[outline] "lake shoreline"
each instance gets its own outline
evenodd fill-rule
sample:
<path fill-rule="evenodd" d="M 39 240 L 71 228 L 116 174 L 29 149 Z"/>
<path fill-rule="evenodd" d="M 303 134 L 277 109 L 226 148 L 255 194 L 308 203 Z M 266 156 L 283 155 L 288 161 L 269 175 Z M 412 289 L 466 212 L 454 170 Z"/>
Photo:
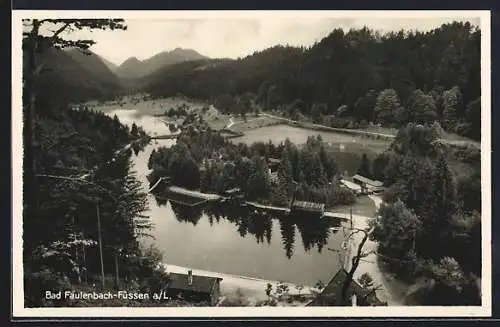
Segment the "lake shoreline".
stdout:
<path fill-rule="evenodd" d="M 221 284 L 221 298 L 230 298 L 239 293 L 243 295 L 249 306 L 255 306 L 258 302 L 262 302 L 268 300 L 266 293 L 267 284 L 271 284 L 274 291 L 277 285 L 282 284 L 289 286 L 289 296 L 299 295 L 298 287 L 303 287 L 299 294 L 309 298 L 320 291 L 316 287 L 274 280 L 270 280 L 232 274 L 223 273 L 192 268 L 164 263 L 163 265 L 167 273 L 174 273 L 187 274 L 190 269 L 194 275 L 218 278 L 222 278 Z M 284 303 L 278 303 L 278 306 L 291 306 L 285 300 Z M 310 301 L 305 301 L 298 306 L 305 306 Z M 296 302 L 293 306 L 297 306 Z"/>

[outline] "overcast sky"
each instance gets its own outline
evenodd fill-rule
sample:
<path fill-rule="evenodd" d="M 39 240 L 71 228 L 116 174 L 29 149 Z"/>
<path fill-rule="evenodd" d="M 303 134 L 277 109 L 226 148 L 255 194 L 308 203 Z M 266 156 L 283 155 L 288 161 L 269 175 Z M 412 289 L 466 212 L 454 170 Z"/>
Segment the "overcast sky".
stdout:
<path fill-rule="evenodd" d="M 323 18 L 307 17 L 297 18 L 269 16 L 260 18 L 247 18 L 233 19 L 229 18 L 199 19 L 126 19 L 127 31 L 80 31 L 71 33 L 73 37 L 94 39 L 97 43 L 92 47 L 93 51 L 114 63 L 118 65 L 130 57 L 136 57 L 141 60 L 148 58 L 162 51 L 168 51 L 178 47 L 194 49 L 202 54 L 212 58 L 234 58 L 243 57 L 252 53 L 278 44 L 300 45 L 309 46 L 326 36 L 334 29 L 340 27 L 344 29 L 367 27 L 384 32 L 399 30 L 429 30 L 454 20 L 461 21 L 469 21 L 474 25 L 479 25 L 479 19 L 445 18 L 381 18 Z"/>

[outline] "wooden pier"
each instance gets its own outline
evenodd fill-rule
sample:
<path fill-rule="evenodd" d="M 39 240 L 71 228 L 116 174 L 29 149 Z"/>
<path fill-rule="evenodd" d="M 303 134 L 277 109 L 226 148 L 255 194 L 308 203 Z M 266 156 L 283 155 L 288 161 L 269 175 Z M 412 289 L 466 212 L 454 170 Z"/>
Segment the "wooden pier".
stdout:
<path fill-rule="evenodd" d="M 157 139 L 155 140 L 164 139 L 177 139 L 179 136 L 179 134 L 169 134 L 167 135 L 161 135 L 153 136 L 150 138 L 154 140 Z"/>
<path fill-rule="evenodd" d="M 198 192 L 175 186 L 171 186 L 167 188 L 167 191 L 181 195 L 183 195 L 194 198 L 197 198 L 201 200 L 213 201 L 220 200 L 222 197 L 219 195 L 215 194 Z"/>
<path fill-rule="evenodd" d="M 167 197 L 168 200 L 175 203 L 185 206 L 193 207 L 198 206 L 204 204 L 208 202 L 208 200 L 200 200 L 197 202 L 188 202 L 177 199 L 174 199 L 170 197 Z"/>
<path fill-rule="evenodd" d="M 341 213 L 329 212 L 325 211 L 321 217 L 321 218 L 332 219 L 338 219 L 348 221 L 350 220 L 350 218 L 348 214 Z"/>
<path fill-rule="evenodd" d="M 271 206 L 265 205 L 253 202 L 246 201 L 246 205 L 256 209 L 275 212 L 282 213 L 286 214 L 290 212 L 290 208 Z"/>
<path fill-rule="evenodd" d="M 190 190 L 176 186 L 169 186 L 165 189 L 171 193 L 178 195 L 185 196 L 192 199 L 196 199 L 199 201 L 190 202 L 174 199 L 168 199 L 177 203 L 191 206 L 203 204 L 209 202 L 226 201 L 232 198 L 211 193 L 204 193 L 197 191 Z M 267 205 L 249 201 L 242 201 L 240 205 L 250 207 L 256 210 L 266 211 L 274 213 L 285 214 L 290 214 L 291 212 L 290 208 Z M 350 221 L 351 219 L 349 214 L 324 211 L 321 214 L 321 218 Z M 320 210 L 324 210 L 324 205 L 319 205 L 314 207 L 317 211 L 318 214 Z M 159 181 L 150 189 L 153 189 L 160 181 Z M 295 201 L 299 204 L 301 202 Z"/>

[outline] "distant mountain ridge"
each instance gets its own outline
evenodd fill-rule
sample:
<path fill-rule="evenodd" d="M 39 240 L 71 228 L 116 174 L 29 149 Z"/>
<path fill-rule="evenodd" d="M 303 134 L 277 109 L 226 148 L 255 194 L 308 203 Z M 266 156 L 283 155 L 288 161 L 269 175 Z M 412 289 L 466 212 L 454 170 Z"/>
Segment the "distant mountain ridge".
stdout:
<path fill-rule="evenodd" d="M 100 57 L 100 58 L 107 67 L 114 73 L 114 72 L 118 67 L 119 66 L 115 64 L 105 58 L 101 56 Z"/>
<path fill-rule="evenodd" d="M 113 84 L 119 84 L 119 79 L 108 66 L 103 58 L 91 51 L 86 50 L 86 53 L 79 49 L 74 48 L 65 51 L 74 60 L 84 68 L 89 71 L 99 79 L 105 82 Z"/>
<path fill-rule="evenodd" d="M 208 59 L 208 57 L 202 55 L 195 50 L 189 49 L 176 48 L 174 50 L 162 52 L 142 61 L 134 57 L 129 58 L 126 60 L 114 70 L 115 73 L 120 79 L 125 80 L 135 79 L 143 77 L 153 73 L 159 69 L 168 66 L 184 62 L 204 59 Z"/>
<path fill-rule="evenodd" d="M 39 93 L 46 95 L 45 101 L 54 102 L 56 98 L 59 103 L 53 103 L 54 107 L 70 102 L 80 102 L 90 100 L 107 100 L 125 92 L 139 80 L 155 72 L 176 64 L 203 59 L 208 59 L 194 50 L 177 48 L 171 51 L 159 53 L 143 61 L 133 57 L 129 58 L 119 66 L 89 50 L 83 51 L 76 48 L 62 49 L 49 49 L 38 56 L 37 60 L 43 64 L 43 71 L 36 86 Z"/>
<path fill-rule="evenodd" d="M 90 51 L 86 54 L 77 49 L 67 49 L 63 50 L 53 49 L 49 49 L 38 57 L 39 62 L 43 63 L 43 70 L 37 83 L 36 87 L 39 93 L 46 95 L 48 101 L 56 101 L 53 99 L 58 99 L 61 103 L 85 101 L 91 99 L 109 99 L 121 92 L 122 86 L 118 78 L 105 63 L 101 57 Z M 55 92 L 58 96 L 52 96 Z"/>

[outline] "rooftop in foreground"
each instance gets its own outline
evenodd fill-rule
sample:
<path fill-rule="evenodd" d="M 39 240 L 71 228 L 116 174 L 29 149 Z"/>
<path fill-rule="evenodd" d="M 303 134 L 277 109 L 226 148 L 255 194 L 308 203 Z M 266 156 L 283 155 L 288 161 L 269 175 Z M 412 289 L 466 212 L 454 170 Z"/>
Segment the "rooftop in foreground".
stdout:
<path fill-rule="evenodd" d="M 215 283 L 222 280 L 222 278 L 205 276 L 196 275 L 192 275 L 192 279 L 190 284 L 189 281 L 188 274 L 174 273 L 169 273 L 170 280 L 168 286 L 169 288 L 195 292 L 206 293 L 210 293 Z"/>
<path fill-rule="evenodd" d="M 323 212 L 325 207 L 325 204 L 305 201 L 297 201 L 297 200 L 292 203 L 291 209 L 293 210 L 297 210 L 313 212 Z"/>

